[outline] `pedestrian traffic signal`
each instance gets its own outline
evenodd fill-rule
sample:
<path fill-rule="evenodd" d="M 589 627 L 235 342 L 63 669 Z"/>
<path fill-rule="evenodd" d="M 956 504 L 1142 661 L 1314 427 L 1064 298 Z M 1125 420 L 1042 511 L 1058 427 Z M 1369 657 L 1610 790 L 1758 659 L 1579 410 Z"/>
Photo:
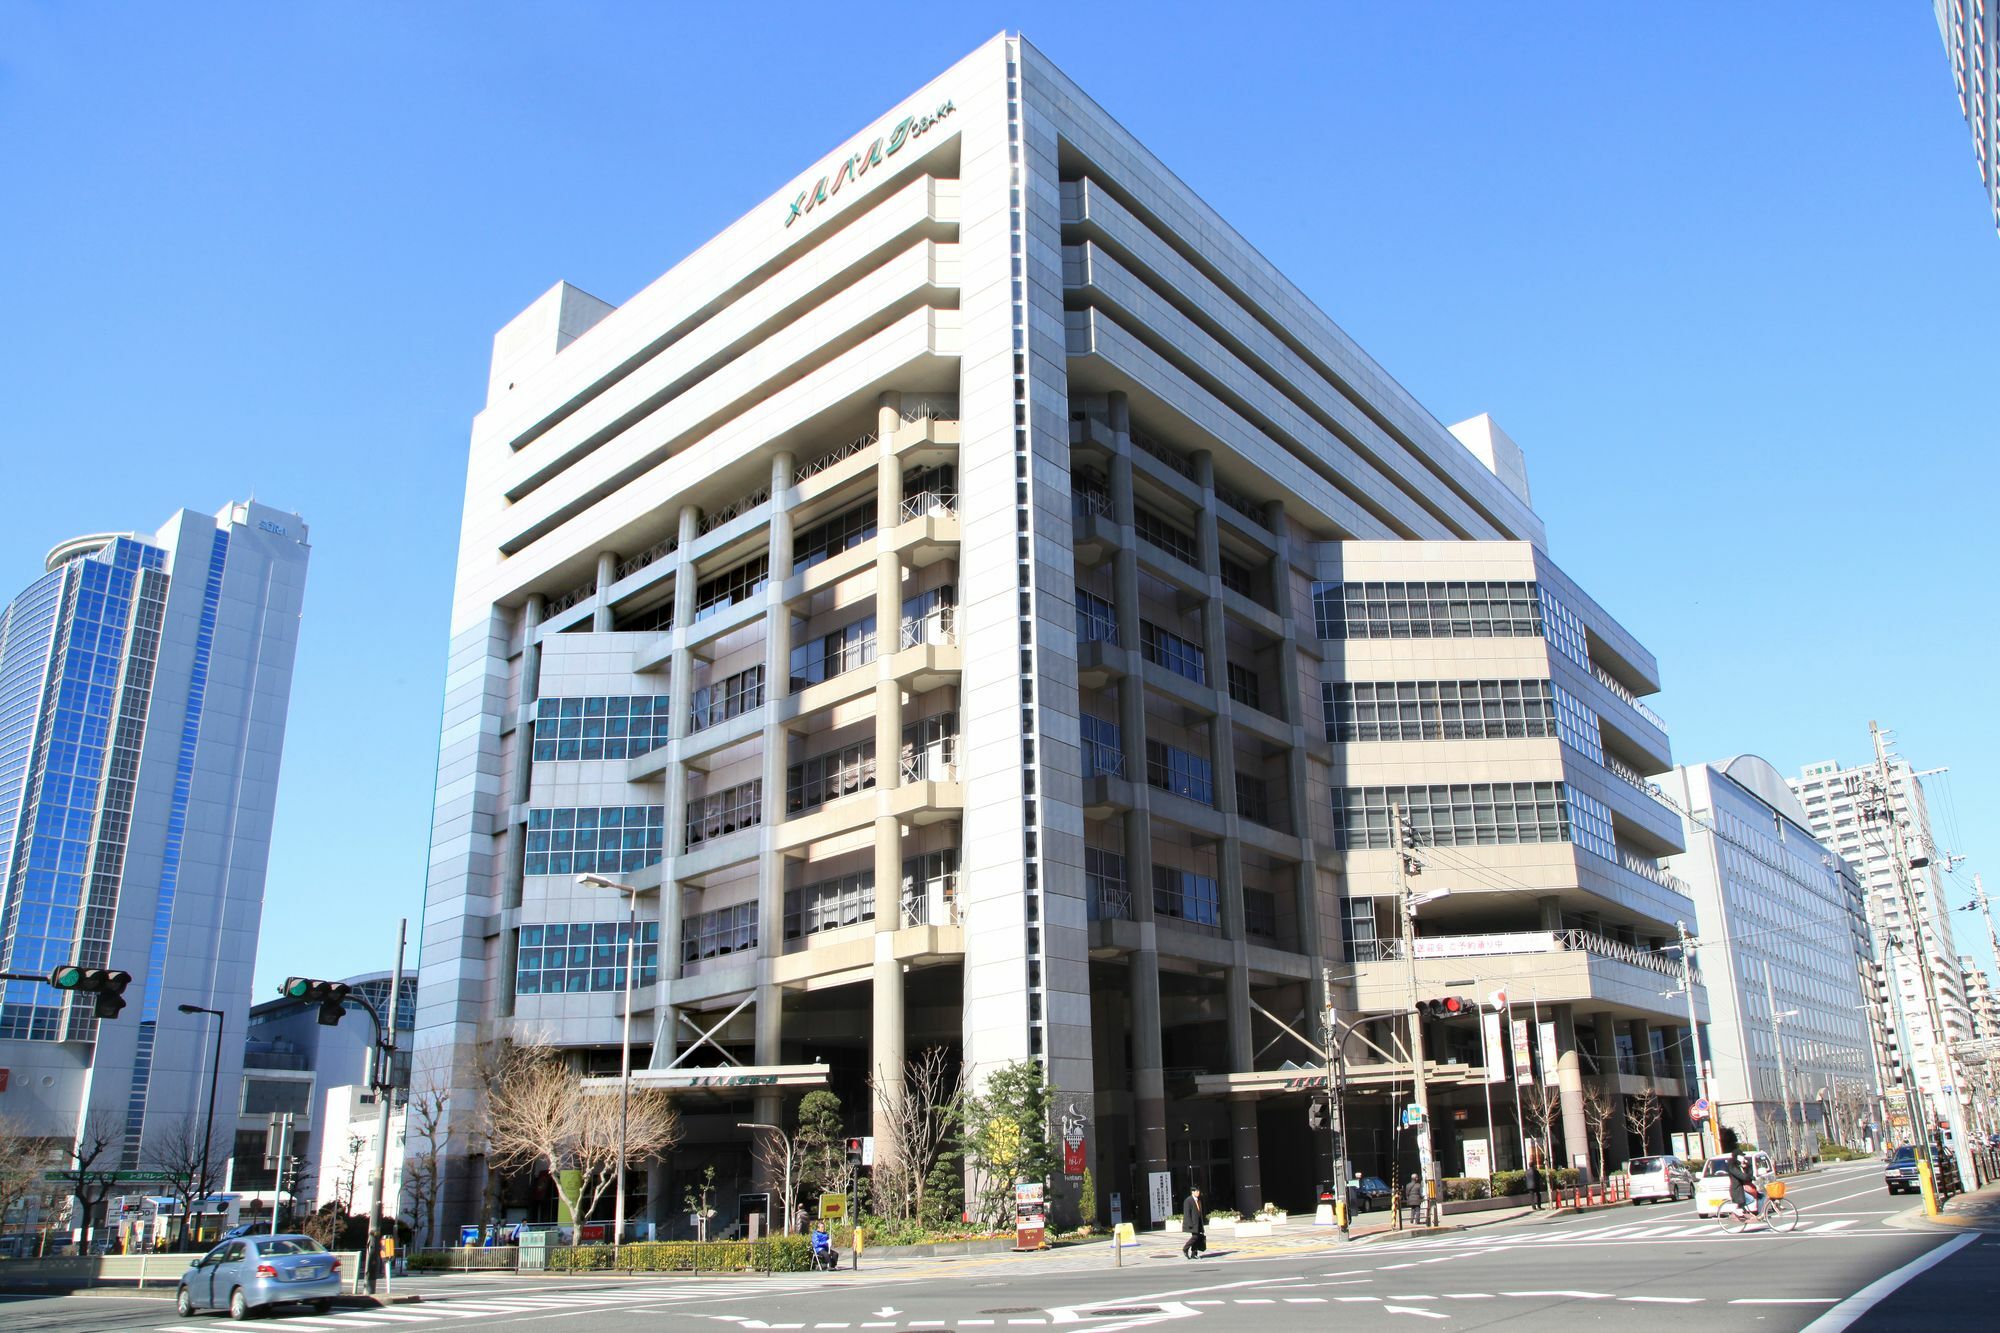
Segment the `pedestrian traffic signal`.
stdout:
<path fill-rule="evenodd" d="M 852 1165 L 860 1165 L 863 1159 L 863 1141 L 861 1137 L 847 1137 L 846 1142 L 846 1154 L 848 1162 Z"/>
<path fill-rule="evenodd" d="M 114 1020 L 126 1005 L 122 995 L 132 976 L 123 970 L 87 967 L 75 964 L 61 964 L 50 971 L 47 984 L 59 990 L 95 995 L 95 1018 Z"/>
<path fill-rule="evenodd" d="M 321 1005 L 317 1021 L 320 1025 L 333 1026 L 339 1023 L 345 1011 L 345 1002 L 352 989 L 348 984 L 293 976 L 286 979 L 280 987 L 280 994 L 286 998 Z"/>
<path fill-rule="evenodd" d="M 1418 1007 L 1420 1014 L 1424 1017 L 1432 1019 L 1448 1019 L 1469 1016 L 1477 1013 L 1479 1009 L 1477 1002 L 1471 998 L 1454 996 L 1420 1001 Z"/>

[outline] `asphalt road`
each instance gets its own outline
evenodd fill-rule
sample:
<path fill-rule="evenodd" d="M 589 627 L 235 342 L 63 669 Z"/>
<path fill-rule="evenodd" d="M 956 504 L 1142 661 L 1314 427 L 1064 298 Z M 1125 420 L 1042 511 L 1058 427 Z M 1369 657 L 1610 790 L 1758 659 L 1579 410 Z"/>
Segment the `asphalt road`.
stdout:
<path fill-rule="evenodd" d="M 1885 1195 L 1876 1163 L 1861 1163 L 1792 1185 L 1803 1223 L 1791 1234 L 1729 1234 L 1692 1216 L 1690 1204 L 1620 1208 L 1557 1220 L 1541 1216 L 1453 1233 L 1348 1244 L 1310 1235 L 1233 1244 L 1218 1236 L 1206 1259 L 1183 1261 L 1172 1238 L 1151 1238 L 1116 1269 L 1104 1244 L 1034 1255 L 864 1265 L 860 1273 L 727 1278 L 590 1279 L 483 1277 L 422 1279 L 397 1285 L 424 1300 L 387 1309 L 275 1316 L 268 1323 L 301 1333 L 341 1330 L 445 1330 L 460 1324 L 503 1325 L 537 1333 L 582 1319 L 591 1333 L 671 1327 L 733 1333 L 767 1330 L 1011 1330 L 1059 1327 L 1095 1333 L 1172 1323 L 1223 1329 L 1594 1328 L 1789 1331 L 1952 1329 L 2000 1326 L 2000 1236 L 1886 1226 L 1912 1202 Z M 163 1301 L 73 1297 L 0 1303 L 0 1326 L 24 1332 L 149 1329 L 172 1333 L 220 1333 L 220 1316 L 178 1320 Z"/>

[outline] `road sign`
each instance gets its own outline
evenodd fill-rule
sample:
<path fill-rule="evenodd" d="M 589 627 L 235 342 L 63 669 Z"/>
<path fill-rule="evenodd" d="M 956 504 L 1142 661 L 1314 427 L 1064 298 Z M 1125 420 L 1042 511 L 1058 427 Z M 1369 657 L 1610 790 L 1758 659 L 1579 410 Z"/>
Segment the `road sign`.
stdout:
<path fill-rule="evenodd" d="M 1698 1098 L 1691 1104 L 1689 1112 L 1691 1120 L 1698 1123 L 1708 1118 L 1711 1108 L 1707 1098 Z"/>
<path fill-rule="evenodd" d="M 843 1194 L 822 1194 L 819 1199 L 819 1216 L 821 1220 L 836 1221 L 845 1220 L 846 1214 L 847 1196 Z"/>

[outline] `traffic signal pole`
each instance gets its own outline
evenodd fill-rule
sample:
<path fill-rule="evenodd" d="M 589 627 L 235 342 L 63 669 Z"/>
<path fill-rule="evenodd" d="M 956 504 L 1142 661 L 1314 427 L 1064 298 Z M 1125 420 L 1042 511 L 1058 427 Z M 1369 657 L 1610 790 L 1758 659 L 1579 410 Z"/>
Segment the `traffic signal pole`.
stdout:
<path fill-rule="evenodd" d="M 1415 845 L 1414 830 L 1407 825 L 1401 806 L 1392 807 L 1392 823 L 1396 831 L 1396 882 L 1401 909 L 1402 945 L 1408 973 L 1409 1001 L 1409 1046 L 1413 1094 L 1419 1117 L 1416 1133 L 1420 1186 L 1420 1205 L 1428 1205 L 1432 1197 L 1435 1176 L 1425 1070 L 1425 1061 L 1414 946 L 1414 920 L 1416 909 L 1407 880 L 1414 859 L 1411 855 Z M 1428 1218 L 1429 1210 L 1426 1206 L 1422 1215 Z"/>
<path fill-rule="evenodd" d="M 1694 992 L 1693 953 L 1694 940 L 1688 935 L 1685 922 L 1676 921 L 1676 927 L 1679 938 L 1683 992 L 1688 1010 L 1690 1054 L 1695 1073 L 1697 1093 L 1700 1100 L 1708 1104 L 1709 1114 L 1696 1126 L 1698 1137 L 1704 1139 L 1712 1129 L 1715 1137 L 1715 1155 L 1721 1155 L 1721 1146 L 1718 1109 L 1709 1098 L 1705 1066 L 1701 1050 Z"/>
<path fill-rule="evenodd" d="M 376 1290 L 381 1248 L 384 1187 L 394 1085 L 394 1056 L 408 918 L 399 920 L 398 942 L 387 1007 L 387 1018 L 379 1037 L 375 1082 L 378 1101 L 375 1170 L 371 1191 L 367 1240 L 361 1262 L 367 1292 L 372 1295 Z"/>

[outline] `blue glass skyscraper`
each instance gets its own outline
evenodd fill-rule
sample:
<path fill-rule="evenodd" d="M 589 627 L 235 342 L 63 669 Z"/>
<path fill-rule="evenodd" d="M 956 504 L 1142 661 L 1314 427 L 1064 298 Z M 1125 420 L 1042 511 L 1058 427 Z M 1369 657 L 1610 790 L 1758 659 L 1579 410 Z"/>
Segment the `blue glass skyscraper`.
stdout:
<path fill-rule="evenodd" d="M 66 961 L 131 973 L 125 1014 L 100 1023 L 89 1004 L 32 981 L 0 982 L 0 1067 L 9 1070 L 6 1110 L 32 1133 L 57 1138 L 116 1129 L 120 1168 L 140 1167 L 163 1134 L 203 1111 L 214 1039 L 206 1016 L 181 1014 L 181 1003 L 225 1012 L 224 1065 L 239 1064 L 261 910 L 270 830 L 309 551 L 302 520 L 252 502 L 206 516 L 183 510 L 155 534 L 101 534 L 68 541 L 50 553 L 45 570 L 0 614 L 0 970 L 39 975 Z M 223 1068 L 221 1087 L 235 1087 L 236 1070 Z"/>

